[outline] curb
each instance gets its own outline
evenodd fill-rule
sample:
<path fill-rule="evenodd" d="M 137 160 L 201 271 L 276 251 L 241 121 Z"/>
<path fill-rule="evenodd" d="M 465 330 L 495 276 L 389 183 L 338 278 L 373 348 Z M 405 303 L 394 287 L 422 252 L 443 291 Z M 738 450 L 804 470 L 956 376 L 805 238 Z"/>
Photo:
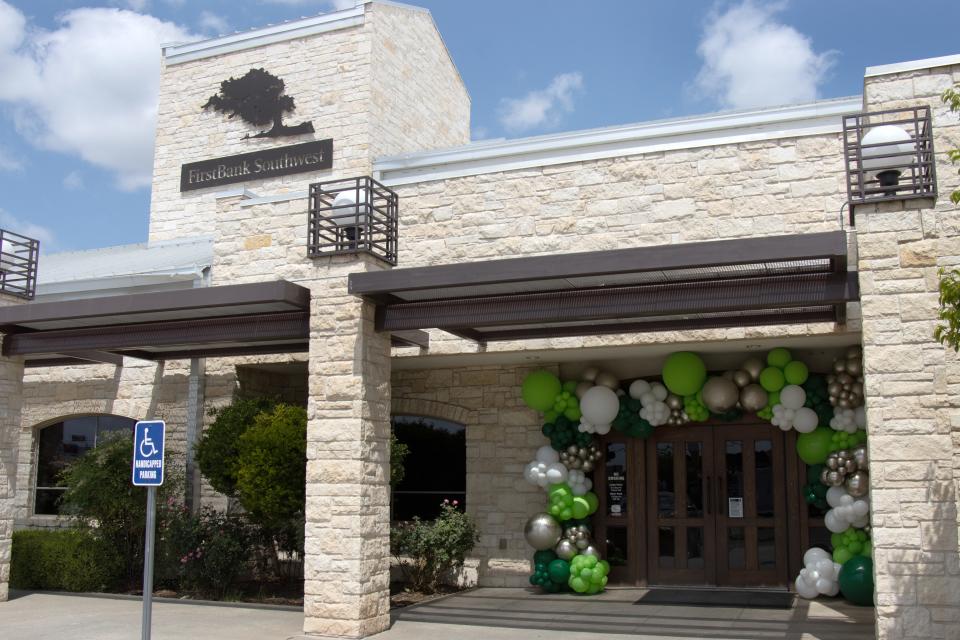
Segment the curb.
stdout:
<path fill-rule="evenodd" d="M 199 606 L 252 609 L 261 610 L 300 612 L 304 611 L 302 606 L 278 605 L 259 603 L 202 600 L 185 598 L 171 598 L 154 596 L 153 602 L 167 604 L 183 604 Z M 134 601 L 142 601 L 142 596 L 125 594 L 85 592 L 49 591 L 41 590 L 20 590 L 10 589 L 11 599 L 32 595 L 54 595 L 87 598 Z"/>

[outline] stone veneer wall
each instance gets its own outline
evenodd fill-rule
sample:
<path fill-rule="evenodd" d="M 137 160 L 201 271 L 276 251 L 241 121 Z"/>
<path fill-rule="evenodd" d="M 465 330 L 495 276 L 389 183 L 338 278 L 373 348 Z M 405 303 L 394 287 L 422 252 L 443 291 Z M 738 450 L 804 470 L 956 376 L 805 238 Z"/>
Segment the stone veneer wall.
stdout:
<path fill-rule="evenodd" d="M 466 425 L 467 461 L 467 511 L 475 519 L 479 528 L 480 540 L 470 558 L 479 561 L 478 580 L 480 586 L 513 587 L 527 586 L 530 569 L 530 550 L 523 534 L 523 525 L 530 516 L 544 508 L 544 492 L 524 481 L 523 468 L 532 459 L 537 448 L 548 442 L 540 432 L 540 417 L 522 403 L 519 391 L 524 377 L 532 370 L 543 367 L 501 366 L 474 366 L 453 369 L 395 370 L 392 376 L 392 413 L 399 415 L 421 415 L 455 420 Z M 557 367 L 546 367 L 557 373 Z"/>
<path fill-rule="evenodd" d="M 935 209 L 921 204 L 857 207 L 857 231 L 862 305 L 866 395 L 870 438 L 872 515 L 878 638 L 960 638 L 960 550 L 958 546 L 957 496 L 960 491 L 960 359 L 952 350 L 943 348 L 932 339 L 938 305 L 938 267 L 960 267 L 960 216 L 949 200 L 949 193 L 960 185 L 960 180 L 946 157 L 946 149 L 960 147 L 960 117 L 950 113 L 938 98 L 942 91 L 960 80 L 960 65 L 868 78 L 865 84 L 865 101 L 868 112 L 927 103 L 933 106 L 940 197 Z"/>
<path fill-rule="evenodd" d="M 8 600 L 8 589 L 13 530 L 16 510 L 18 457 L 17 436 L 19 426 L 22 401 L 22 379 L 24 367 L 22 358 L 0 358 L 0 603 Z M 0 296 L 0 307 L 18 303 L 5 296 Z"/>
<path fill-rule="evenodd" d="M 65 417 L 84 414 L 111 414 L 136 419 L 154 418 L 166 420 L 167 426 L 166 442 L 172 460 L 184 461 L 186 449 L 186 427 L 188 408 L 189 361 L 174 361 L 158 364 L 148 363 L 127 358 L 122 368 L 109 365 L 92 365 L 28 369 L 23 378 L 23 398 L 22 415 L 19 424 L 19 461 L 17 470 L 16 527 L 61 527 L 65 521 L 58 516 L 34 515 L 33 510 L 38 434 L 40 428 Z"/>
<path fill-rule="evenodd" d="M 409 152 L 463 144 L 469 141 L 469 98 L 427 11 L 375 3 L 366 5 L 363 25 L 164 67 L 161 76 L 149 237 L 153 241 L 202 235 L 220 236 L 214 213 L 218 206 L 217 193 L 240 186 L 264 196 L 288 192 L 306 193 L 310 182 L 370 174 L 375 154 Z M 333 137 L 333 169 L 184 192 L 179 191 L 180 167 L 184 163 Z M 222 81 L 261 67 L 284 80 L 287 94 L 295 99 L 296 111 L 283 119 L 287 125 L 312 120 L 316 133 L 281 138 L 244 139 L 256 131 L 238 118 L 229 119 L 217 111 L 200 109 L 209 96 L 217 92 Z M 299 216 L 306 216 L 306 199 L 298 200 Z M 214 270 L 219 285 L 230 275 Z M 301 246 L 307 241 L 304 234 L 296 239 Z M 274 229 L 263 225 L 260 233 Z"/>

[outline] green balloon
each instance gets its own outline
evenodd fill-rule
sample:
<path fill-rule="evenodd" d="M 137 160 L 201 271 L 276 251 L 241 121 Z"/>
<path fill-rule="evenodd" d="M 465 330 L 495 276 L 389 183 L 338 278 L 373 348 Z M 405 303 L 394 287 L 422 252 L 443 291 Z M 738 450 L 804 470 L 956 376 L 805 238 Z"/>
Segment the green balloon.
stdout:
<path fill-rule="evenodd" d="M 800 361 L 795 360 L 788 363 L 784 369 L 783 373 L 787 383 L 794 385 L 801 385 L 805 383 L 809 375 L 809 371 L 806 365 Z"/>
<path fill-rule="evenodd" d="M 571 394 L 575 392 L 578 382 L 576 381 L 567 381 L 562 383 L 562 390 Z"/>
<path fill-rule="evenodd" d="M 562 392 L 562 386 L 559 379 L 551 372 L 544 370 L 538 370 L 527 375 L 522 384 L 522 398 L 529 407 L 540 412 L 546 412 L 553 409 L 556 397 Z"/>
<path fill-rule="evenodd" d="M 759 378 L 760 385 L 768 392 L 779 392 L 785 386 L 786 382 L 783 371 L 780 369 L 772 366 L 766 368 L 761 371 Z"/>
<path fill-rule="evenodd" d="M 832 555 L 834 563 L 844 564 L 849 560 L 854 557 L 855 554 L 846 547 L 840 547 L 835 549 Z"/>
<path fill-rule="evenodd" d="M 873 562 L 871 558 L 863 556 L 855 556 L 843 564 L 838 576 L 838 580 L 841 592 L 845 598 L 854 604 L 861 606 L 873 606 L 874 585 L 873 578 Z"/>
<path fill-rule="evenodd" d="M 542 550 L 535 552 L 534 557 L 534 561 L 535 565 L 546 565 L 558 558 L 556 554 L 551 548 L 546 550 Z"/>
<path fill-rule="evenodd" d="M 578 406 L 574 406 L 566 409 L 563 414 L 568 420 L 573 421 L 579 421 L 582 416 L 581 411 Z"/>
<path fill-rule="evenodd" d="M 565 584 L 568 582 L 570 575 L 570 565 L 568 561 L 559 558 L 550 562 L 547 568 L 547 571 L 551 581 L 560 584 Z"/>
<path fill-rule="evenodd" d="M 673 393 L 680 396 L 685 396 L 693 394 L 700 390 L 707 378 L 707 372 L 705 364 L 699 356 L 691 352 L 677 352 L 670 355 L 666 360 L 662 369 L 662 376 L 665 386 Z"/>
<path fill-rule="evenodd" d="M 583 496 L 578 496 L 573 498 L 572 512 L 574 518 L 579 519 L 585 518 L 590 512 L 589 504 Z"/>
<path fill-rule="evenodd" d="M 807 471 L 807 482 L 813 484 L 820 483 L 820 480 L 824 466 L 823 464 L 816 464 L 808 466 Z"/>
<path fill-rule="evenodd" d="M 598 509 L 599 505 L 599 501 L 598 496 L 593 492 L 591 491 L 586 493 L 583 497 L 587 502 L 589 507 L 588 515 L 594 513 Z"/>
<path fill-rule="evenodd" d="M 821 464 L 825 462 L 828 455 L 831 451 L 831 444 L 834 431 L 831 427 L 819 426 L 814 431 L 807 433 L 803 433 L 798 436 L 796 446 L 799 457 L 808 465 L 812 465 Z"/>
<path fill-rule="evenodd" d="M 767 360 L 768 365 L 782 369 L 784 369 L 792 359 L 790 352 L 785 348 L 775 348 L 768 353 Z"/>

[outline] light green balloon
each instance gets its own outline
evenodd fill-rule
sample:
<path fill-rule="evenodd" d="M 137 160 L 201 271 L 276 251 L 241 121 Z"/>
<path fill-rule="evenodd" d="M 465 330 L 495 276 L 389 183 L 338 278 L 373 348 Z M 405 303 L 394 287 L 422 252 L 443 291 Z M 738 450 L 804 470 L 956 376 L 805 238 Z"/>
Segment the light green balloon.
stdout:
<path fill-rule="evenodd" d="M 693 352 L 675 352 L 666 359 L 662 369 L 663 384 L 673 393 L 680 396 L 687 396 L 695 393 L 701 389 L 707 378 L 707 371 L 703 360 Z"/>
<path fill-rule="evenodd" d="M 784 369 L 792 359 L 790 352 L 785 348 L 775 348 L 768 353 L 767 360 L 768 365 L 782 369 Z"/>
<path fill-rule="evenodd" d="M 762 370 L 759 379 L 761 385 L 767 392 L 779 392 L 785 386 L 786 382 L 783 372 L 778 368 L 771 366 Z"/>
<path fill-rule="evenodd" d="M 809 373 L 808 367 L 803 362 L 795 360 L 788 363 L 783 371 L 787 383 L 793 385 L 802 385 L 808 379 Z"/>
<path fill-rule="evenodd" d="M 562 392 L 562 386 L 560 380 L 551 372 L 544 370 L 538 370 L 527 375 L 523 382 L 521 391 L 524 402 L 531 408 L 544 413 L 552 410 L 557 396 Z"/>

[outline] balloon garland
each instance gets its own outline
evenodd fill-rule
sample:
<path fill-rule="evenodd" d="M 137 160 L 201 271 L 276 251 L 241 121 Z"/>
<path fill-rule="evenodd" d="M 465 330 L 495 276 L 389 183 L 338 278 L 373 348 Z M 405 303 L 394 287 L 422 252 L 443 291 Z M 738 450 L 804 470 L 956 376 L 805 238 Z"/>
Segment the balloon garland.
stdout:
<path fill-rule="evenodd" d="M 842 593 L 851 603 L 869 605 L 873 596 L 871 545 L 869 530 L 869 483 L 861 351 L 854 346 L 837 359 L 826 377 L 812 372 L 786 348 L 772 349 L 763 360 L 751 356 L 737 369 L 710 376 L 702 358 L 693 352 L 676 352 L 666 357 L 659 380 L 636 380 L 622 387 L 616 376 L 592 366 L 584 371 L 580 380 L 562 382 L 551 371 L 536 370 L 524 379 L 521 392 L 526 405 L 544 414 L 542 433 L 551 443 L 540 448 L 523 473 L 528 482 L 546 490 L 546 511 L 532 516 L 525 527 L 525 538 L 536 551 L 530 583 L 552 593 L 569 589 L 581 594 L 600 593 L 607 583 L 609 565 L 595 548 L 588 519 L 599 505 L 590 476 L 603 454 L 596 437 L 613 431 L 637 438 L 648 438 L 656 429 L 713 419 L 732 420 L 751 412 L 784 431 L 797 430 L 797 454 L 808 467 L 802 494 L 806 502 L 824 514 L 824 525 L 831 531 L 831 551 L 813 547 L 804 554 L 804 566 L 794 583 L 797 593 L 805 598 Z"/>

